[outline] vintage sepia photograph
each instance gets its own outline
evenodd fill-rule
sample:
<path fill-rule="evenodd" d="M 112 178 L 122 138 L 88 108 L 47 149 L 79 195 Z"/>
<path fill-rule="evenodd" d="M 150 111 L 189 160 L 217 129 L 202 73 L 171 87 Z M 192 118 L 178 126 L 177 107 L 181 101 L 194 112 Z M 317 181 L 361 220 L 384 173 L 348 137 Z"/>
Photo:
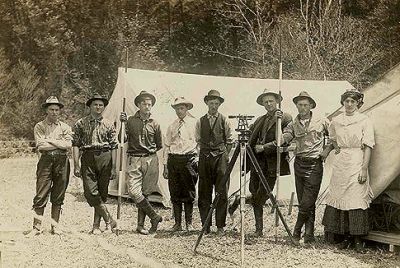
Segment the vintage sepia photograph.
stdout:
<path fill-rule="evenodd" d="M 17 267 L 86 268 L 109 267 L 303 267 L 400 268 L 400 0 L 0 0 L 0 268 Z"/>

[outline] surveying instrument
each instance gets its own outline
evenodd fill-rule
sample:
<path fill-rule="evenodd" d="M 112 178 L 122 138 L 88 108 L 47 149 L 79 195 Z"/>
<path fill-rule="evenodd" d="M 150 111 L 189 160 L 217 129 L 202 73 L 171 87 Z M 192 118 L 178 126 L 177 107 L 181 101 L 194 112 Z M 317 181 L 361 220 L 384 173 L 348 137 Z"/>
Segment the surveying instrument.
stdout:
<path fill-rule="evenodd" d="M 246 193 L 245 193 L 248 161 L 249 159 L 251 165 L 259 177 L 262 184 L 269 194 L 269 198 L 272 204 L 275 208 L 276 212 L 284 227 L 291 241 L 295 245 L 299 245 L 293 238 L 290 230 L 278 206 L 276 199 L 268 185 L 267 181 L 251 147 L 248 142 L 251 134 L 249 127 L 248 121 L 252 119 L 255 116 L 243 115 L 234 115 L 227 118 L 234 118 L 238 120 L 238 127 L 235 129 L 238 133 L 238 144 L 235 149 L 232 157 L 229 163 L 225 174 L 221 182 L 224 186 L 230 178 L 231 173 L 239 156 L 240 156 L 240 218 L 241 226 L 240 230 L 241 234 L 241 267 L 244 267 L 244 248 L 245 232 L 244 227 L 245 203 Z M 204 234 L 209 227 L 212 215 L 221 196 L 221 194 L 216 191 L 214 199 L 211 205 L 205 222 L 194 247 L 194 253 L 196 253 L 201 240 Z"/>

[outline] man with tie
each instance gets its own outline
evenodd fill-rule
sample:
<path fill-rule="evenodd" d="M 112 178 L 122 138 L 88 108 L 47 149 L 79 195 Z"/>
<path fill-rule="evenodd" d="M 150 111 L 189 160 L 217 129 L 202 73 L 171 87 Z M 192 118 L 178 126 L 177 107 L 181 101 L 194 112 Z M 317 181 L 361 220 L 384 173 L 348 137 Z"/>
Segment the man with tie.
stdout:
<path fill-rule="evenodd" d="M 267 112 L 266 114 L 257 118 L 253 125 L 250 126 L 251 134 L 249 141 L 249 145 L 254 151 L 257 160 L 267 181 L 268 185 L 271 190 L 274 188 L 276 180 L 277 162 L 276 135 L 276 128 L 277 116 L 282 117 L 282 130 L 292 121 L 292 117 L 288 113 L 283 113 L 276 108 L 279 101 L 282 101 L 282 97 L 278 94 L 270 90 L 266 90 L 257 98 L 256 102 L 265 108 Z M 263 236 L 263 206 L 268 199 L 270 193 L 266 190 L 261 181 L 254 168 L 251 169 L 249 189 L 252 194 L 252 204 L 254 212 L 256 230 L 255 235 L 259 237 Z M 281 153 L 281 158 L 280 175 L 289 175 L 290 173 L 287 151 L 286 152 Z"/>
<path fill-rule="evenodd" d="M 200 213 L 201 221 L 204 226 L 212 201 L 213 187 L 220 195 L 220 199 L 216 206 L 216 217 L 217 235 L 223 235 L 226 224 L 229 179 L 225 185 L 221 183 L 227 168 L 229 157 L 229 153 L 232 147 L 233 138 L 231 126 L 227 118 L 218 112 L 219 107 L 224 101 L 217 90 L 210 90 L 204 98 L 204 101 L 208 107 L 208 112 L 197 121 L 196 126 L 196 140 L 200 148 L 199 159 L 199 175 L 198 198 L 198 205 Z M 206 233 L 209 233 L 211 229 L 207 228 Z"/>
<path fill-rule="evenodd" d="M 165 179 L 168 179 L 168 184 L 174 213 L 175 223 L 171 230 L 174 232 L 182 231 L 182 203 L 184 207 L 186 228 L 187 232 L 193 231 L 192 220 L 193 205 L 196 195 L 197 171 L 197 145 L 195 137 L 195 128 L 196 120 L 188 112 L 194 105 L 183 97 L 177 97 L 172 105 L 178 118 L 168 127 L 164 144 L 164 170 L 163 174 Z"/>
<path fill-rule="evenodd" d="M 84 195 L 89 205 L 94 208 L 94 214 L 93 227 L 90 234 L 101 234 L 100 227 L 101 218 L 103 218 L 106 224 L 106 230 L 114 231 L 117 227 L 117 223 L 112 217 L 105 204 L 108 196 L 108 191 L 109 181 L 116 177 L 116 160 L 118 141 L 117 142 L 116 130 L 113 123 L 102 116 L 103 111 L 108 104 L 108 99 L 100 94 L 96 93 L 85 103 L 90 109 L 90 114 L 77 121 L 73 129 L 73 139 L 72 144 L 73 148 L 74 168 L 74 175 L 82 178 L 84 190 Z M 80 151 L 82 154 L 80 158 Z"/>
<path fill-rule="evenodd" d="M 35 125 L 34 130 L 34 135 L 37 148 L 40 153 L 40 157 L 37 168 L 36 194 L 33 201 L 33 209 L 38 216 L 43 216 L 45 207 L 48 201 L 49 196 L 52 204 L 51 211 L 51 217 L 55 222 L 59 221 L 60 214 L 69 180 L 70 167 L 67 152 L 71 147 L 72 132 L 70 126 L 59 120 L 61 109 L 65 106 L 54 96 L 50 96 L 42 106 L 46 113 L 46 118 Z M 30 235 L 37 235 L 42 233 L 40 218 L 35 218 L 33 224 L 33 228 Z M 60 229 L 53 225 L 51 229 L 52 234 L 61 234 Z"/>

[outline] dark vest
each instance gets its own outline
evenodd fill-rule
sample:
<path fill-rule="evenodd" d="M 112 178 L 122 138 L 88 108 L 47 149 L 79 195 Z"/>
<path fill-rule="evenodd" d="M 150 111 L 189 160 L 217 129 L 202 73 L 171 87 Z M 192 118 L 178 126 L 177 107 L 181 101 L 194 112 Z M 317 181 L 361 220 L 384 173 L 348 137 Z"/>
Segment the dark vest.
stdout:
<path fill-rule="evenodd" d="M 221 151 L 221 152 L 225 151 L 226 140 L 225 131 L 225 126 L 224 126 L 226 118 L 222 115 L 220 113 L 215 121 L 214 126 L 210 126 L 209 121 L 206 114 L 200 118 L 200 149 L 206 153 L 212 151 Z"/>

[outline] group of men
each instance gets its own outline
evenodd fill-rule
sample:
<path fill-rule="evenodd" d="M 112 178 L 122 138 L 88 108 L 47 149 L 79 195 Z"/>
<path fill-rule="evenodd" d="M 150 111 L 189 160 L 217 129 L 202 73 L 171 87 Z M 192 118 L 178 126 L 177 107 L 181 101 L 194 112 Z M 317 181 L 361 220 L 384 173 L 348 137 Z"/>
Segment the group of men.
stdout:
<path fill-rule="evenodd" d="M 209 111 L 197 121 L 188 111 L 193 108 L 193 103 L 182 97 L 176 98 L 171 106 L 175 110 L 177 118 L 167 129 L 164 139 L 158 122 L 152 117 L 151 109 L 156 103 L 155 96 L 143 90 L 133 101 L 139 110 L 129 118 L 126 113 L 121 113 L 120 120 L 125 123 L 126 137 L 118 135 L 113 123 L 103 118 L 102 114 L 109 101 L 98 93 L 94 95 L 85 103 L 90 109 L 90 114 L 77 121 L 72 129 L 58 119 L 63 105 L 56 97 L 50 96 L 43 105 L 47 115 L 45 119 L 36 125 L 34 131 L 37 147 L 41 154 L 37 169 L 37 190 L 32 207 L 38 216 L 34 220 L 32 233 L 41 234 L 41 220 L 49 194 L 52 205 L 52 233 L 61 233 L 57 226 L 69 176 L 69 163 L 66 150 L 73 147 L 74 175 L 82 178 L 85 198 L 90 206 L 94 208 L 94 218 L 91 233 L 98 234 L 102 232 L 100 228 L 101 218 L 105 223 L 105 230 L 116 230 L 117 224 L 109 212 L 105 203 L 107 198 L 109 181 L 116 177 L 116 149 L 123 138 L 127 144 L 127 179 L 128 193 L 138 207 L 137 224 L 137 232 L 141 234 L 155 233 L 163 218 L 153 209 L 147 197 L 156 190 L 159 176 L 159 161 L 156 153 L 163 148 L 164 177 L 168 182 L 175 221 L 172 231 L 182 231 L 182 213 L 185 212 L 185 230 L 189 232 L 194 229 L 192 224 L 193 206 L 196 196 L 196 184 L 198 189 L 198 206 L 203 227 L 212 202 L 213 190 L 221 196 L 216 206 L 215 220 L 218 234 L 223 235 L 227 217 L 229 180 L 223 181 L 229 161 L 229 154 L 233 145 L 233 131 L 229 120 L 218 111 L 225 100 L 217 90 L 210 90 L 204 99 Z M 296 144 L 294 169 L 299 210 L 297 221 L 294 230 L 294 238 L 300 241 L 303 224 L 305 226 L 304 243 L 314 242 L 315 204 L 322 180 L 323 162 L 331 149 L 329 145 L 324 148 L 324 138 L 328 133 L 328 120 L 315 114 L 310 110 L 316 107 L 316 103 L 306 92 L 302 92 L 293 99 L 299 113 L 293 121 L 291 116 L 278 109 L 278 103 L 282 101 L 281 95 L 266 89 L 255 101 L 266 108 L 266 113 L 258 118 L 250 128 L 251 132 L 249 142 L 263 171 L 270 189 L 273 189 L 276 181 L 277 157 L 276 130 L 277 118 L 281 118 L 283 149 L 294 140 Z M 254 209 L 256 236 L 263 236 L 263 207 L 270 194 L 263 186 L 255 170 L 250 168 L 250 190 L 252 194 L 251 203 Z M 281 162 L 280 173 L 287 176 L 290 172 L 287 149 L 281 152 Z M 147 215 L 150 219 L 151 226 L 148 231 L 145 227 L 145 219 Z"/>

